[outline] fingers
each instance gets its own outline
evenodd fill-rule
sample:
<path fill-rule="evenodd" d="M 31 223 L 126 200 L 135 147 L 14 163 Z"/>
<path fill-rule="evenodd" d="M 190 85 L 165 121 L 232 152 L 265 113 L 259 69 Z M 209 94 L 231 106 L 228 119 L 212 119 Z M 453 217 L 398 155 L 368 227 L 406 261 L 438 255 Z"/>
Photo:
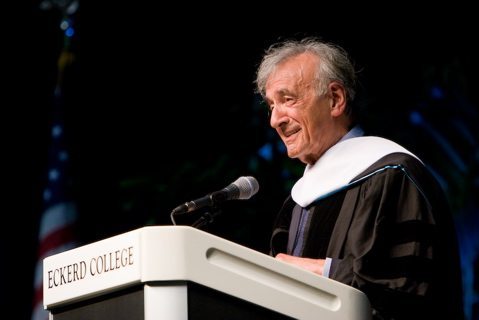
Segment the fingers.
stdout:
<path fill-rule="evenodd" d="M 281 253 L 279 253 L 274 257 L 278 260 L 295 265 L 299 267 L 313 272 L 317 274 L 322 275 L 323 273 L 324 259 L 314 259 L 298 257 L 293 256 Z"/>

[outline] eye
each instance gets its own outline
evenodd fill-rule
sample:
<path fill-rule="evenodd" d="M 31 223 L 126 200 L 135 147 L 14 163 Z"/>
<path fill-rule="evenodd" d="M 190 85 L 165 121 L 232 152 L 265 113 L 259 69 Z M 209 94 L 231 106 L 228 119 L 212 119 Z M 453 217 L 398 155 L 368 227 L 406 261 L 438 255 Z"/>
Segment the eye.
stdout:
<path fill-rule="evenodd" d="M 295 100 L 293 97 L 289 96 L 285 96 L 284 98 L 284 102 L 288 104 L 292 104 Z"/>

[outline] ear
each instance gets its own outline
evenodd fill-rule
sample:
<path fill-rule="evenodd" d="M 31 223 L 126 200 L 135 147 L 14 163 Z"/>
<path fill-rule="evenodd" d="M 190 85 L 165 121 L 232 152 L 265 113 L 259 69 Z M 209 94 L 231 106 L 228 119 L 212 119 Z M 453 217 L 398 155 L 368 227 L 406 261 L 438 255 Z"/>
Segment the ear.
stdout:
<path fill-rule="evenodd" d="M 346 91 L 343 85 L 337 82 L 333 81 L 328 86 L 331 97 L 331 116 L 333 117 L 337 117 L 345 113 L 346 107 Z"/>

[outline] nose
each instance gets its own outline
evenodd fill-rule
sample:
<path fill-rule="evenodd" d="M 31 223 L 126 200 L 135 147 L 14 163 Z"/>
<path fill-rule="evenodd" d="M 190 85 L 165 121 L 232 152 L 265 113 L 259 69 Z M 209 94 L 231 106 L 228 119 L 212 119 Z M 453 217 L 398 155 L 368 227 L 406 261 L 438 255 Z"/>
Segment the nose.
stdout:
<path fill-rule="evenodd" d="M 270 126 L 275 129 L 279 127 L 283 124 L 287 122 L 287 118 L 285 113 L 284 110 L 280 104 L 276 104 L 272 109 L 270 112 Z"/>

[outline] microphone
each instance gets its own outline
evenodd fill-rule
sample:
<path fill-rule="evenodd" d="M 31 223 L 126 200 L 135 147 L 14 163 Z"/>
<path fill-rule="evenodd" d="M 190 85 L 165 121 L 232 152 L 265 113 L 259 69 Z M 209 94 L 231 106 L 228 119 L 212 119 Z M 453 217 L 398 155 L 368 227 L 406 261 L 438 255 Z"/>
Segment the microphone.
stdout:
<path fill-rule="evenodd" d="M 241 200 L 250 198 L 258 192 L 259 188 L 258 180 L 251 176 L 243 176 L 221 190 L 213 192 L 205 196 L 192 201 L 187 202 L 175 208 L 172 212 L 172 214 L 184 214 L 204 207 L 213 206 L 225 201 L 239 199 Z"/>

